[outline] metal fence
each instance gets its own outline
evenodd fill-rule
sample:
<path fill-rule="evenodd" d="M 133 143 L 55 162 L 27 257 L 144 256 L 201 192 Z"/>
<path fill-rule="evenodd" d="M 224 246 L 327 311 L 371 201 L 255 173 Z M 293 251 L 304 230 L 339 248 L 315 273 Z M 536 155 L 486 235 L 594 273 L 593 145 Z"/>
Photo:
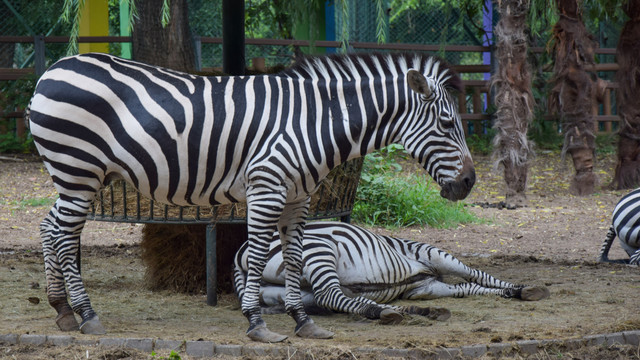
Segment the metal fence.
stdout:
<path fill-rule="evenodd" d="M 460 109 L 469 131 L 480 134 L 490 127 L 490 117 L 487 113 L 490 96 L 487 86 L 488 74 L 492 65 L 489 55 L 490 47 L 481 47 L 492 35 L 483 31 L 492 29 L 498 19 L 494 8 L 485 17 L 481 12 L 472 14 L 442 5 L 446 2 L 424 0 L 415 2 L 383 0 L 382 14 L 373 0 L 327 1 L 326 10 L 327 38 L 334 41 L 315 41 L 317 47 L 331 51 L 346 44 L 350 47 L 341 50 L 376 51 L 403 50 L 437 52 L 452 64 L 469 66 L 461 72 L 468 90 L 460 98 Z M 0 78 L 7 79 L 34 72 L 38 73 L 64 55 L 67 47 L 65 38 L 54 36 L 68 36 L 71 25 L 59 19 L 64 0 L 0 0 L 0 37 L 23 36 L 22 40 L 14 42 L 0 42 Z M 189 0 L 189 19 L 192 32 L 200 50 L 200 64 L 206 70 L 221 67 L 222 47 L 220 39 L 222 35 L 221 1 Z M 253 67 L 253 58 L 260 58 L 266 66 L 291 64 L 297 49 L 305 42 L 285 40 L 275 28 L 262 25 L 259 32 L 268 39 L 247 39 L 246 52 L 247 67 Z M 612 48 L 616 46 L 622 24 L 597 20 L 587 21 L 587 25 L 603 47 Z M 606 132 L 616 128 L 616 110 L 615 97 L 612 92 L 608 102 L 595 110 L 601 115 L 599 129 Z M 543 63 L 546 53 L 542 50 L 548 41 L 544 34 L 536 34 L 531 40 L 539 49 L 531 53 L 534 62 Z M 109 25 L 110 35 L 119 35 L 118 0 L 109 0 L 110 12 Z M 10 130 L 20 134 L 22 130 L 20 122 L 8 123 L 0 117 L 0 135 Z M 600 51 L 597 56 L 599 63 L 612 63 L 616 60 L 612 51 Z M 602 67 L 598 74 L 601 78 L 612 80 L 616 65 Z M 387 43 L 383 46 L 377 45 L 379 16 L 384 18 L 383 32 Z M 268 0 L 244 0 L 247 11 L 264 5 Z M 110 45 L 110 53 L 120 56 L 120 47 L 117 40 Z M 266 23 L 273 23 L 272 14 L 266 10 L 259 20 Z M 248 19 L 248 37 L 255 33 L 253 29 L 257 26 Z M 16 108 L 9 116 L 19 116 L 21 110 Z M 13 68 L 10 75 L 4 73 L 3 68 Z M 421 49 L 411 48 L 411 44 L 421 44 Z M 407 3 L 419 5 L 401 7 Z M 537 75 L 546 76 L 542 70 Z M 340 42 L 343 36 L 348 42 Z M 35 56 L 39 50 L 42 56 Z M 0 81 L 0 87 L 7 83 Z"/>

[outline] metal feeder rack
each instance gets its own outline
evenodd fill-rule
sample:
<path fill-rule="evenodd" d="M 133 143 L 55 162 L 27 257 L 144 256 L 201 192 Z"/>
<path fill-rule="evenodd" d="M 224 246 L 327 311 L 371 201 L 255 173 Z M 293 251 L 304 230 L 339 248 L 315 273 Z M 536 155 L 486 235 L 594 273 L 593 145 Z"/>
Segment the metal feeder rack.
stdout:
<path fill-rule="evenodd" d="M 87 218 L 89 220 L 112 222 L 137 223 L 186 224 L 206 224 L 206 278 L 207 304 L 214 306 L 217 304 L 217 281 L 216 238 L 215 224 L 246 224 L 246 204 L 242 203 L 218 205 L 207 207 L 166 205 L 144 197 L 136 190 L 131 187 L 123 180 L 115 180 L 103 189 L 98 195 Z M 308 220 L 337 219 L 349 223 L 354 202 L 363 162 L 363 157 L 349 161 L 337 167 L 324 179 L 316 193 L 312 195 Z"/>

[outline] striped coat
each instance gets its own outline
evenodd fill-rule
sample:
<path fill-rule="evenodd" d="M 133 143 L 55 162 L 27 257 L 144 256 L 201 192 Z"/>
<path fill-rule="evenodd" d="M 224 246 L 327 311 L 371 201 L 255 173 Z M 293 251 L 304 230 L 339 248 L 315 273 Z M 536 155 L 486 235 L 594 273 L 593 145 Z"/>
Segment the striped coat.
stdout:
<path fill-rule="evenodd" d="M 401 143 L 438 183 L 443 197 L 453 200 L 464 199 L 475 183 L 475 172 L 451 89 L 459 87 L 460 79 L 438 59 L 420 55 L 400 54 L 360 54 L 305 59 L 289 70 L 272 76 L 208 77 L 195 76 L 101 54 L 85 54 L 59 60 L 40 78 L 27 113 L 32 135 L 60 196 L 41 226 L 49 302 L 58 312 L 57 324 L 64 330 L 78 329 L 74 313 L 83 320 L 78 326 L 83 333 L 99 334 L 105 332 L 89 299 L 75 261 L 81 232 L 94 197 L 113 178 L 122 178 L 143 195 L 162 203 L 181 205 L 208 205 L 246 201 L 249 250 L 247 284 L 241 310 L 249 322 L 248 336 L 254 340 L 272 342 L 287 338 L 268 329 L 260 314 L 259 283 L 272 234 L 280 232 L 287 272 L 286 307 L 296 322 L 296 334 L 305 337 L 330 337 L 332 333 L 316 326 L 304 311 L 299 292 L 303 234 L 311 195 L 331 169 L 346 161 L 361 156 L 392 143 Z"/>

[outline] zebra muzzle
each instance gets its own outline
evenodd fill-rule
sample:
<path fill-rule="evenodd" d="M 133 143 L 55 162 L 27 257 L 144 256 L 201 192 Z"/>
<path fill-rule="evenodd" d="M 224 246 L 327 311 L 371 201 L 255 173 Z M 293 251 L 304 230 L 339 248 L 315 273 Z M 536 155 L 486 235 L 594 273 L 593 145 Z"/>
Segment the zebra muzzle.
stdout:
<path fill-rule="evenodd" d="M 475 170 L 472 162 L 469 160 L 464 163 L 463 169 L 456 179 L 442 185 L 440 195 L 444 198 L 453 201 L 461 200 L 467 197 L 474 185 L 476 179 Z"/>

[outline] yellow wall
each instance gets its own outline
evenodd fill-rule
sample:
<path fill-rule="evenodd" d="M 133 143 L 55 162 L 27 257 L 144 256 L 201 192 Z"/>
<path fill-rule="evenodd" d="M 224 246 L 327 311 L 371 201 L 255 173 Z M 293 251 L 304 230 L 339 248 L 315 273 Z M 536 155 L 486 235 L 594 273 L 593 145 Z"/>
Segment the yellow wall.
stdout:
<path fill-rule="evenodd" d="M 108 7 L 107 0 L 85 0 L 85 3 L 83 7 L 79 27 L 79 36 L 108 36 L 109 24 L 108 19 Z M 108 53 L 109 51 L 108 43 L 79 43 L 79 53 L 98 52 Z"/>

